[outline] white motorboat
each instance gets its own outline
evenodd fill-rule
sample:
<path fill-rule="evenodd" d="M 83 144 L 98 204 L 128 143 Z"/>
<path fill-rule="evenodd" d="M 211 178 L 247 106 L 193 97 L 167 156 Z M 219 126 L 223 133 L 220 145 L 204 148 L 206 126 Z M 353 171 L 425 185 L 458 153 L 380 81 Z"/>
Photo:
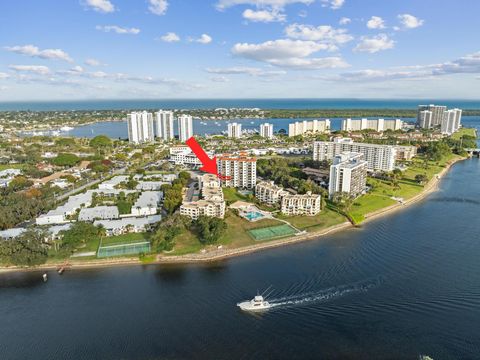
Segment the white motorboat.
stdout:
<path fill-rule="evenodd" d="M 237 303 L 237 305 L 241 310 L 250 312 L 263 311 L 267 310 L 273 306 L 269 303 L 269 302 L 265 300 L 263 296 L 259 295 L 256 295 L 252 300 L 243 302 Z"/>

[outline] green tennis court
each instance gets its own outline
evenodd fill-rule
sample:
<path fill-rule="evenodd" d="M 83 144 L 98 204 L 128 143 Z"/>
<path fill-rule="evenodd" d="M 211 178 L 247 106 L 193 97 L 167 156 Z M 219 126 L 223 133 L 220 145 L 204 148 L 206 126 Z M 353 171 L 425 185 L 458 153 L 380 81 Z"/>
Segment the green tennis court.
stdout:
<path fill-rule="evenodd" d="M 247 231 L 253 239 L 257 241 L 262 241 L 294 235 L 297 231 L 289 225 L 283 223 L 283 225 L 254 229 Z"/>
<path fill-rule="evenodd" d="M 131 243 L 121 244 L 106 246 L 101 246 L 98 248 L 97 257 L 100 258 L 120 256 L 127 255 L 131 255 L 143 253 L 149 253 L 151 249 L 149 242 L 139 242 L 137 243 Z"/>

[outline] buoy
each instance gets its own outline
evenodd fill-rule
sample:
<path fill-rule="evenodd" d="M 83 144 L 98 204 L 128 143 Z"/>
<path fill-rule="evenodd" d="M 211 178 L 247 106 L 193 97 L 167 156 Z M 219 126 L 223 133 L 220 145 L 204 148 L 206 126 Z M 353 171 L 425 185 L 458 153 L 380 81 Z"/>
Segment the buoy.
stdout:
<path fill-rule="evenodd" d="M 48 279 L 47 273 L 44 273 L 42 277 L 43 277 L 43 280 L 45 283 Z"/>

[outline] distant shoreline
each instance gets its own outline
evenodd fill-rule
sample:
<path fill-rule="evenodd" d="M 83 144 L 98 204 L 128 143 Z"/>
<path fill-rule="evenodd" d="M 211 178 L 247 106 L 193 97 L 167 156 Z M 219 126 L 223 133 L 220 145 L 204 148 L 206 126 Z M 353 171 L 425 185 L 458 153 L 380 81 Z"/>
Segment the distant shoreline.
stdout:
<path fill-rule="evenodd" d="M 78 262 L 70 263 L 69 269 L 89 269 L 109 267 L 126 266 L 169 264 L 188 264 L 209 263 L 273 248 L 284 246 L 306 241 L 317 240 L 329 234 L 348 229 L 353 229 L 356 227 L 347 221 L 319 231 L 248 246 L 239 248 L 232 249 L 224 248 L 211 251 L 204 254 L 197 253 L 177 256 L 157 255 L 155 261 L 144 263 L 138 259 L 138 257 Z M 433 177 L 420 193 L 402 203 L 398 203 L 371 213 L 367 214 L 362 224 L 365 224 L 373 220 L 390 215 L 399 210 L 404 209 L 423 200 L 429 195 L 439 189 L 439 182 L 456 162 L 467 160 L 464 158 L 460 158 L 447 163 L 444 169 Z M 0 267 L 0 273 L 7 272 L 30 271 L 55 270 L 65 262 L 60 263 L 51 263 L 32 268 L 10 267 Z"/>

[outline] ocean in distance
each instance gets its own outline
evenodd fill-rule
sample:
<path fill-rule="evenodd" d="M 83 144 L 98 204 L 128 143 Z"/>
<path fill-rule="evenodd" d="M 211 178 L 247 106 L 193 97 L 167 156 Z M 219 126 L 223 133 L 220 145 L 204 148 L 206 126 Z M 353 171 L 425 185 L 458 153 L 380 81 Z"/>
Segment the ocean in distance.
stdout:
<path fill-rule="evenodd" d="M 201 109 L 224 108 L 250 108 L 273 109 L 416 109 L 419 104 L 439 103 L 449 107 L 465 109 L 480 109 L 480 100 L 425 99 L 303 99 L 162 99 L 157 100 L 98 100 L 33 102 L 0 102 L 0 111 L 30 110 L 35 111 L 78 110 L 121 110 L 158 109 L 162 108 L 169 109 Z"/>

